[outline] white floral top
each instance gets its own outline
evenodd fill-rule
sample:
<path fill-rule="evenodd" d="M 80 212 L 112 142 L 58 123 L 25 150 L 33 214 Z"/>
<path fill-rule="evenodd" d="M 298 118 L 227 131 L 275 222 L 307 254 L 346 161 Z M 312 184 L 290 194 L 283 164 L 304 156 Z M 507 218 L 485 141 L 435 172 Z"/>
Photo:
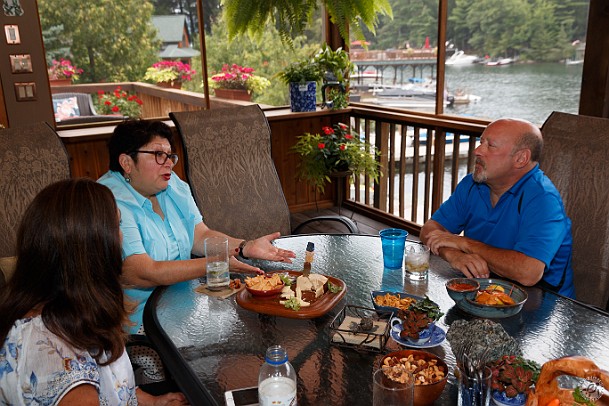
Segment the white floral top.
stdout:
<path fill-rule="evenodd" d="M 98 390 L 100 405 L 137 405 L 133 370 L 126 352 L 117 360 L 109 365 L 100 367 L 87 351 L 76 350 L 46 328 L 40 316 L 17 320 L 9 332 L 0 350 L 0 405 L 57 405 L 66 394 L 78 385 L 91 384 Z"/>

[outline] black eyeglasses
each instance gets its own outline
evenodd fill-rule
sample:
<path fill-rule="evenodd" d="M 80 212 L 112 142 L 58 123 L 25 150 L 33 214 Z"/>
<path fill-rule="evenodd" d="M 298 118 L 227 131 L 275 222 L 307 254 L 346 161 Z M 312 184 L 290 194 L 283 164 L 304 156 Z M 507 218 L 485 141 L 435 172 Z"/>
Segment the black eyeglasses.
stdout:
<path fill-rule="evenodd" d="M 156 163 L 160 165 L 164 165 L 169 158 L 175 166 L 176 163 L 177 164 L 179 158 L 177 154 L 173 153 L 172 154 L 164 152 L 165 151 L 153 151 L 137 150 L 132 152 L 133 153 L 138 153 L 153 154 L 155 157 Z"/>

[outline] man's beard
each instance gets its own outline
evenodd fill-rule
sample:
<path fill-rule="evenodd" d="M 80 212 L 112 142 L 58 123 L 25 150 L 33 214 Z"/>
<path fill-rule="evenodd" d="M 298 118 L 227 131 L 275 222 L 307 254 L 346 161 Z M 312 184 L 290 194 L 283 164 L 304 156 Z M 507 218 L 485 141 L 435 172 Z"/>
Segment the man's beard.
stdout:
<path fill-rule="evenodd" d="M 481 161 L 477 160 L 476 163 L 473 174 L 473 180 L 478 183 L 482 183 L 487 181 L 486 167 Z"/>

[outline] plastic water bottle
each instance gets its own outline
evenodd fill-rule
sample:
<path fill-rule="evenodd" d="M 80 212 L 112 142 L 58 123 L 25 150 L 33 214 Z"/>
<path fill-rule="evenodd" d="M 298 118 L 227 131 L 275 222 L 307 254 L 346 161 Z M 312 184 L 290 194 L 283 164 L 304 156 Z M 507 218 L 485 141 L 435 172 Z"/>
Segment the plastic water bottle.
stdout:
<path fill-rule="evenodd" d="M 297 406 L 297 382 L 296 373 L 293 367 L 288 360 L 287 351 L 279 345 L 273 345 L 266 350 L 265 362 L 260 369 L 258 384 L 258 393 L 260 406 Z"/>

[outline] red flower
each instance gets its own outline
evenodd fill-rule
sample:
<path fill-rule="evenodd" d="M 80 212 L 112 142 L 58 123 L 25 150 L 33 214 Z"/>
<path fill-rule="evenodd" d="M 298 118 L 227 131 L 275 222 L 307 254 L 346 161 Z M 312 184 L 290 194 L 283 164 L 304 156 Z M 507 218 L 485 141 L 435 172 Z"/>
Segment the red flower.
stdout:
<path fill-rule="evenodd" d="M 104 104 L 109 106 L 110 104 L 111 106 L 112 102 L 108 100 L 107 99 L 104 103 Z"/>
<path fill-rule="evenodd" d="M 318 148 L 320 149 L 324 149 L 325 147 L 325 143 L 318 143 Z"/>
<path fill-rule="evenodd" d="M 343 151 L 346 149 L 346 145 L 344 144 L 340 144 L 339 148 L 342 152 Z"/>
<path fill-rule="evenodd" d="M 343 137 L 348 140 L 354 139 L 353 138 L 353 136 L 351 134 L 347 134 Z"/>
<path fill-rule="evenodd" d="M 338 126 L 343 130 L 345 130 L 349 127 L 346 124 L 342 123 L 338 123 Z"/>
<path fill-rule="evenodd" d="M 119 107 L 117 106 L 113 106 L 112 109 L 112 111 L 116 113 L 119 112 Z"/>
<path fill-rule="evenodd" d="M 136 99 L 136 103 L 140 104 L 138 105 L 143 105 L 143 101 L 140 99 Z"/>
<path fill-rule="evenodd" d="M 322 127 L 322 131 L 327 135 L 333 134 L 334 132 L 334 131 L 331 127 L 327 126 L 323 126 L 325 127 Z"/>

